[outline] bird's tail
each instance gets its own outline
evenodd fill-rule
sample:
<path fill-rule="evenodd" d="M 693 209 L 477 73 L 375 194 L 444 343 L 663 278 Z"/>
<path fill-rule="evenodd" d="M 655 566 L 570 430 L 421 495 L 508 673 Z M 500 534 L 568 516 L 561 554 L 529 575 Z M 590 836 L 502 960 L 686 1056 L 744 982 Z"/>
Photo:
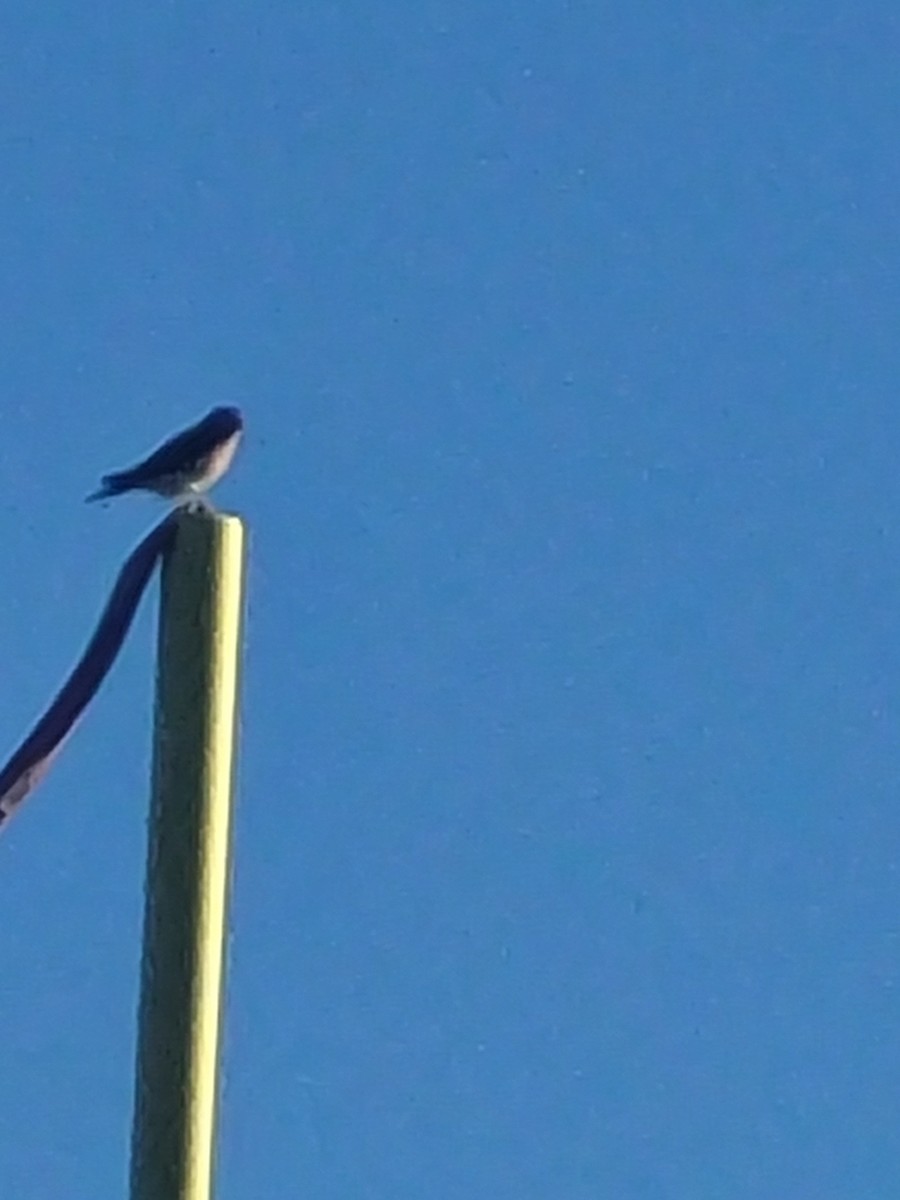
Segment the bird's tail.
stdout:
<path fill-rule="evenodd" d="M 100 489 L 86 497 L 86 502 L 92 502 L 111 498 L 129 490 L 132 486 L 129 473 L 123 472 L 106 475 L 102 477 L 102 485 Z"/>

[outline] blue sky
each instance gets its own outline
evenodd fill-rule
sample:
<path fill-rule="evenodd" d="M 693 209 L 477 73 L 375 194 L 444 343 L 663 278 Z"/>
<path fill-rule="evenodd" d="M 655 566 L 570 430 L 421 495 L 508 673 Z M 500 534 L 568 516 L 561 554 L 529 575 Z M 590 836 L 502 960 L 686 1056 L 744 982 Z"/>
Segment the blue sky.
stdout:
<path fill-rule="evenodd" d="M 249 524 L 250 568 L 234 898 L 219 1162 L 219 1198 L 591 1200 L 744 1200 L 891 1195 L 898 1157 L 900 574 L 897 41 L 900 19 L 888 3 L 402 4 L 133 4 L 110 10 L 56 2 L 4 14 L 0 107 L 1 646 L 0 739 L 11 752 L 78 656 L 124 556 L 162 512 L 154 501 L 127 497 L 104 509 L 81 503 L 104 471 L 126 464 L 216 403 L 240 404 L 248 427 L 240 457 L 216 497 Z M 48 779 L 11 823 L 0 844 L 1 1179 L 16 1200 L 121 1196 L 128 1171 L 156 597 L 146 601 L 119 664 Z"/>

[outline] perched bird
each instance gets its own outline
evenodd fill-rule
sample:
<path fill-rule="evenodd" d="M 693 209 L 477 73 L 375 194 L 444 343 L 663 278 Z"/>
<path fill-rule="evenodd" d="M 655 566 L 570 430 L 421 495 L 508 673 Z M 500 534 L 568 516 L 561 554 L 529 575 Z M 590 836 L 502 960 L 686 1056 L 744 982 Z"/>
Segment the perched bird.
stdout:
<path fill-rule="evenodd" d="M 173 500 L 178 504 L 195 501 L 221 478 L 230 466 L 242 434 L 243 422 L 240 410 L 235 407 L 217 407 L 194 425 L 168 439 L 144 460 L 130 468 L 102 476 L 102 488 L 87 497 L 88 501 L 100 500 L 138 489 L 148 490 Z"/>

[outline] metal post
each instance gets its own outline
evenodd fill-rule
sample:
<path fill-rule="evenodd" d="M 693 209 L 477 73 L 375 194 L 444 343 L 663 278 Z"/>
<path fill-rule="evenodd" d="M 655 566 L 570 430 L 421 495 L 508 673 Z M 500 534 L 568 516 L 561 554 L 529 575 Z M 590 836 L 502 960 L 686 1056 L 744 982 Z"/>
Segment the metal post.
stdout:
<path fill-rule="evenodd" d="M 244 560 L 244 528 L 239 518 L 201 511 L 181 514 L 174 544 L 163 564 L 152 793 L 148 852 L 131 1178 L 131 1200 L 210 1200 L 213 1168 L 219 1032 L 223 984 L 230 855 L 230 828 Z"/>

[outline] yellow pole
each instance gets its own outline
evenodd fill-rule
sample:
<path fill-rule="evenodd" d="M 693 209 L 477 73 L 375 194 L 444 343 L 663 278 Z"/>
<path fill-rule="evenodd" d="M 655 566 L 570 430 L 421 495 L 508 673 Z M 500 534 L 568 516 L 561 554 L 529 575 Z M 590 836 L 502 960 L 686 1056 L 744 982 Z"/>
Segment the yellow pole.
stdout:
<path fill-rule="evenodd" d="M 230 856 L 230 827 L 244 560 L 244 528 L 239 518 L 202 511 L 181 514 L 173 547 L 163 563 L 152 794 L 148 852 L 131 1175 L 131 1200 L 209 1200 L 212 1186 L 220 1015 L 223 985 Z"/>

